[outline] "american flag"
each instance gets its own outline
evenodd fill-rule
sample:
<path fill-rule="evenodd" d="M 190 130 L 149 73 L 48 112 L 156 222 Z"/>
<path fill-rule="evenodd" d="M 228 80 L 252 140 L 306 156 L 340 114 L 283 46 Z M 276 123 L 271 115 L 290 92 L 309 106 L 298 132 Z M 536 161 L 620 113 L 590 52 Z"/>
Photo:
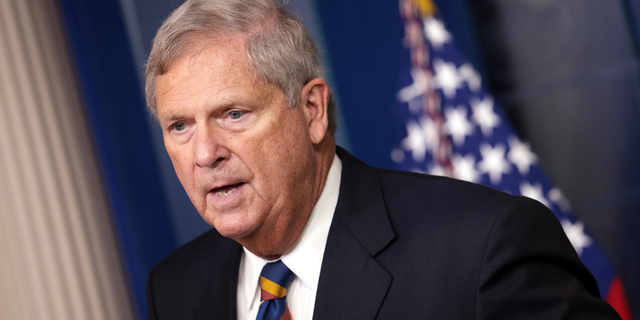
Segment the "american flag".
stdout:
<path fill-rule="evenodd" d="M 400 0 L 400 10 L 405 26 L 404 46 L 407 58 L 400 75 L 400 88 L 397 94 L 398 141 L 396 146 L 391 152 L 391 157 L 400 169 L 437 175 L 443 175 L 484 185 L 513 194 L 526 196 L 541 202 L 553 211 L 579 256 L 596 278 L 602 295 L 619 313 L 623 319 L 632 319 L 620 278 L 616 274 L 613 266 L 591 236 L 586 232 L 584 223 L 576 217 L 569 203 L 558 188 L 554 187 L 539 166 L 538 157 L 532 151 L 529 144 L 521 140 L 492 96 L 484 90 L 480 75 L 456 48 L 452 36 L 446 29 L 442 21 L 435 17 L 435 7 L 430 0 Z"/>

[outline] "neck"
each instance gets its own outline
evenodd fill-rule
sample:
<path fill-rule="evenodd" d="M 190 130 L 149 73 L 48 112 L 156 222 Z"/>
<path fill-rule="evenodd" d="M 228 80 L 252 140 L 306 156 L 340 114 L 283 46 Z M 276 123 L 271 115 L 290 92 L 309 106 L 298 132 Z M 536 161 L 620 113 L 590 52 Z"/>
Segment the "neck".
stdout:
<path fill-rule="evenodd" d="M 287 221 L 287 214 L 284 218 L 285 223 L 280 224 L 276 224 L 275 228 L 266 232 L 258 232 L 249 237 L 235 240 L 256 255 L 264 259 L 271 260 L 275 260 L 291 249 L 299 239 L 324 188 L 329 171 L 333 162 L 336 147 L 335 141 L 331 135 L 327 135 L 320 144 L 314 145 L 315 161 L 315 172 L 310 193 L 311 197 L 307 199 L 306 203 L 299 206 L 296 214 L 290 214 L 291 220 Z"/>

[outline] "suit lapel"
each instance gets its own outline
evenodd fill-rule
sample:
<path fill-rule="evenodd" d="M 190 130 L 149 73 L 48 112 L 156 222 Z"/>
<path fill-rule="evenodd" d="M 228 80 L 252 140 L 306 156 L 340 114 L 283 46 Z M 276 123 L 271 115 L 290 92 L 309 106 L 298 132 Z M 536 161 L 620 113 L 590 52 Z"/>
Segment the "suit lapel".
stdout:
<path fill-rule="evenodd" d="M 198 267 L 199 272 L 206 288 L 198 299 L 194 309 L 194 319 L 198 320 L 223 319 L 236 319 L 237 291 L 239 266 L 242 253 L 242 246 L 232 240 L 226 239 L 227 244 L 222 248 L 213 246 L 204 256 Z"/>
<path fill-rule="evenodd" d="M 342 161 L 343 167 L 339 199 L 329 233 L 321 270 L 314 312 L 314 319 L 374 319 L 385 297 L 392 280 L 391 276 L 373 258 L 392 241 L 394 236 L 386 211 L 378 174 L 365 164 L 338 147 L 338 154 Z M 233 240 L 226 239 L 226 245 L 214 246 L 203 256 L 198 268 L 205 288 L 197 300 L 194 310 L 194 319 L 236 319 L 237 285 L 240 259 L 242 255 L 242 247 Z"/>
<path fill-rule="evenodd" d="M 342 160 L 343 168 L 339 198 L 326 245 L 318 287 L 314 315 L 314 319 L 374 319 L 385 297 L 392 278 L 377 262 L 373 257 L 387 246 L 394 236 L 385 208 L 380 181 L 377 173 L 339 147 L 338 154 Z"/>

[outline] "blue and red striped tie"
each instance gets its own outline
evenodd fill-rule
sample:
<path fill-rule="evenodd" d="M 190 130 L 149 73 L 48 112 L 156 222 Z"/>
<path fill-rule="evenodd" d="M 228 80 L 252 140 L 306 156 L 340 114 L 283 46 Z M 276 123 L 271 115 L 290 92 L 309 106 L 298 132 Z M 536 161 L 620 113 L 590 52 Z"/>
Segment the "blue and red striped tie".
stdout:
<path fill-rule="evenodd" d="M 261 303 L 256 320 L 291 320 L 291 316 L 286 303 L 286 294 L 287 288 L 293 277 L 293 273 L 280 259 L 278 261 L 266 264 L 263 268 L 260 276 L 261 296 Z"/>

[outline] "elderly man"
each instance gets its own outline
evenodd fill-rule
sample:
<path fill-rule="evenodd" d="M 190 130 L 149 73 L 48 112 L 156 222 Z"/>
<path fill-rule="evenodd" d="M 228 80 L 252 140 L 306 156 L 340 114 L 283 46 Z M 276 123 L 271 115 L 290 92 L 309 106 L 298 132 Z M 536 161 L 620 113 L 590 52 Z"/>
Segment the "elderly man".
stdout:
<path fill-rule="evenodd" d="M 315 45 L 300 21 L 275 0 L 213 0 L 186 2 L 167 19 L 157 34 L 147 66 L 147 102 L 162 127 L 165 145 L 181 183 L 204 220 L 215 228 L 174 252 L 150 272 L 147 291 L 149 319 L 404 319 L 409 318 L 454 319 L 589 319 L 618 318 L 608 304 L 599 298 L 597 285 L 577 257 L 554 216 L 539 203 L 459 181 L 416 174 L 371 168 L 335 145 L 335 109 Z"/>

